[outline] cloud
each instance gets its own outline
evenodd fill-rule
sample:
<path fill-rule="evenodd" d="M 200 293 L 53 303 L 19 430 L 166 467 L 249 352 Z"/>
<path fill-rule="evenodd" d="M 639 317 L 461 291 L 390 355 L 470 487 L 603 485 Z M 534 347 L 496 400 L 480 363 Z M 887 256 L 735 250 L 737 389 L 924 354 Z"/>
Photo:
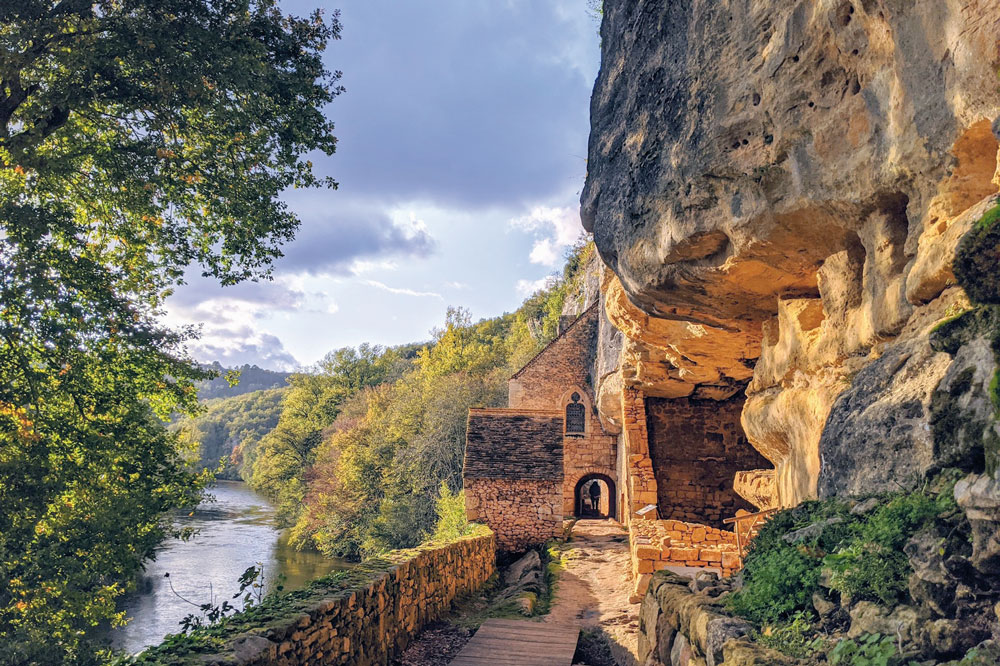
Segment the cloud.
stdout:
<path fill-rule="evenodd" d="M 197 359 L 209 362 L 217 361 L 224 366 L 229 367 L 245 364 L 253 364 L 270 369 L 284 371 L 296 371 L 300 364 L 284 347 L 278 336 L 259 332 L 245 327 L 229 331 L 229 336 L 206 336 L 191 345 L 189 350 Z"/>
<path fill-rule="evenodd" d="M 391 287 L 381 282 L 373 280 L 363 280 L 362 282 L 365 284 L 393 294 L 417 297 L 431 297 L 445 301 L 444 297 L 440 294 L 435 292 L 419 291 L 406 288 L 401 288 Z"/>
<path fill-rule="evenodd" d="M 589 98 L 599 64 L 596 30 L 583 2 L 572 0 L 481 2 L 442 0 L 432 3 L 399 2 L 395 0 L 345 0 L 337 5 L 342 9 L 343 35 L 324 55 L 328 68 L 342 71 L 346 93 L 331 104 L 329 114 L 337 124 L 338 152 L 330 159 L 315 159 L 319 168 L 339 180 L 342 193 L 390 203 L 430 199 L 443 206 L 479 208 L 545 200 L 554 192 L 582 184 L 589 123 Z"/>
<path fill-rule="evenodd" d="M 577 207 L 557 207 L 537 206 L 527 214 L 509 221 L 511 228 L 533 233 L 537 236 L 530 254 L 529 259 L 533 263 L 556 268 L 562 261 L 564 252 L 578 240 L 583 232 Z"/>
<path fill-rule="evenodd" d="M 391 261 L 393 256 L 426 257 L 433 252 L 436 244 L 422 221 L 414 219 L 400 223 L 395 222 L 383 211 L 358 204 L 345 203 L 333 206 L 326 198 L 310 197 L 301 199 L 293 204 L 300 212 L 303 223 L 293 241 L 283 248 L 284 257 L 275 264 L 278 270 L 286 272 L 304 272 L 312 274 L 336 274 L 345 275 L 370 270 Z"/>
<path fill-rule="evenodd" d="M 518 280 L 515 286 L 516 292 L 522 297 L 528 297 L 541 290 L 549 287 L 554 279 L 551 275 L 535 280 L 528 280 L 524 279 Z"/>
<path fill-rule="evenodd" d="M 200 332 L 198 339 L 189 343 L 188 350 L 197 360 L 208 362 L 217 361 L 224 365 L 249 363 L 277 370 L 293 370 L 299 365 L 277 336 L 261 330 L 261 320 L 275 312 L 298 313 L 321 307 L 337 308 L 326 294 L 306 292 L 297 285 L 298 279 L 283 277 L 271 282 L 246 282 L 224 287 L 210 279 L 189 275 L 187 284 L 180 287 L 167 299 L 165 322 L 170 325 L 196 325 Z"/>

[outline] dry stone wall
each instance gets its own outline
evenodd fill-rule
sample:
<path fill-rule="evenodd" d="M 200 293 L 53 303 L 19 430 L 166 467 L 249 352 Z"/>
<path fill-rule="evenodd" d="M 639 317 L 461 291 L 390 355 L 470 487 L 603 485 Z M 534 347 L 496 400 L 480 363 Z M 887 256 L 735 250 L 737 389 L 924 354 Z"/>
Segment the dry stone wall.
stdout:
<path fill-rule="evenodd" d="M 520 479 L 465 479 L 466 512 L 469 520 L 479 521 L 489 525 L 496 535 L 498 549 L 510 552 L 519 552 L 541 544 L 562 534 L 562 480 L 543 481 Z"/>
<path fill-rule="evenodd" d="M 149 650 L 138 658 L 137 666 L 304 666 L 318 664 L 353 666 L 388 665 L 421 629 L 447 611 L 454 600 L 478 591 L 495 572 L 495 540 L 490 529 L 475 525 L 472 534 L 447 543 L 431 543 L 416 549 L 396 551 L 349 572 L 342 572 L 313 583 L 307 590 L 291 593 L 292 603 L 272 599 L 242 619 L 238 614 L 207 636 L 193 635 L 189 641 L 177 641 Z"/>
<path fill-rule="evenodd" d="M 769 466 L 768 461 L 751 447 L 744 434 L 739 420 L 745 398 L 737 396 L 725 401 L 686 399 L 667 400 L 648 397 L 646 406 L 650 451 L 657 483 L 658 511 L 661 518 L 701 523 L 721 528 L 723 519 L 732 517 L 738 509 L 751 510 L 755 507 L 734 492 L 734 478 L 738 472 Z"/>

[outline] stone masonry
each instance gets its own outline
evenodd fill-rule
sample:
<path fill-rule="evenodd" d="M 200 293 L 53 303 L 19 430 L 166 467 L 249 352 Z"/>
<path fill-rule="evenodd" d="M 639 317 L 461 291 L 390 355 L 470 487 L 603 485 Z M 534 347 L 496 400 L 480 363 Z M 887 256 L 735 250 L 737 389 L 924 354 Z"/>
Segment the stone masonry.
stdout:
<path fill-rule="evenodd" d="M 754 506 L 734 492 L 733 483 L 737 472 L 768 466 L 768 461 L 748 443 L 739 421 L 744 401 L 742 394 L 724 401 L 707 400 L 647 398 L 646 405 L 650 453 L 656 478 L 659 513 L 660 518 L 701 523 L 719 528 L 723 526 L 722 520 L 733 516 L 739 509 L 754 511 Z"/>
<path fill-rule="evenodd" d="M 485 522 L 496 532 L 498 548 L 507 551 L 518 551 L 544 542 L 561 534 L 562 519 L 563 453 L 563 419 L 561 413 L 539 410 L 470 409 L 464 472 L 467 517 L 471 521 Z"/>
<path fill-rule="evenodd" d="M 509 407 L 504 409 L 470 409 L 464 475 L 468 519 L 486 522 L 496 533 L 499 547 L 504 550 L 522 550 L 561 534 L 562 517 L 574 515 L 577 509 L 576 487 L 588 478 L 599 478 L 609 486 L 605 500 L 620 512 L 617 489 L 617 440 L 605 432 L 594 405 L 590 371 L 598 324 L 599 306 L 594 305 L 577 318 L 509 381 Z"/>

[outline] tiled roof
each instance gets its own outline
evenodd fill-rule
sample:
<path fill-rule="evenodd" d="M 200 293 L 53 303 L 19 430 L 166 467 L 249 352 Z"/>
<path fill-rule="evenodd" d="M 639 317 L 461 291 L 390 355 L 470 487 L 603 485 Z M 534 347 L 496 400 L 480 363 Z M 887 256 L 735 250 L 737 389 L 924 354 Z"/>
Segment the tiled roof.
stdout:
<path fill-rule="evenodd" d="M 563 472 L 563 416 L 557 412 L 489 409 L 491 410 L 470 410 L 468 428 L 464 475 L 468 479 L 529 479 L 561 481 Z"/>

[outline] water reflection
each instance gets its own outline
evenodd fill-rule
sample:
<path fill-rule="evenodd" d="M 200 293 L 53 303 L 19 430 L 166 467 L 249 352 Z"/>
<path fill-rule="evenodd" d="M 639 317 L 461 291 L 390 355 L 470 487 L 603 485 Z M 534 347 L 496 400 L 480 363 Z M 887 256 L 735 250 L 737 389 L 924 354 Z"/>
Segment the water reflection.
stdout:
<path fill-rule="evenodd" d="M 286 590 L 301 588 L 309 581 L 336 568 L 347 568 L 347 563 L 327 558 L 315 553 L 296 551 L 287 544 L 287 535 L 274 528 L 274 509 L 242 483 L 221 481 L 210 491 L 217 501 L 200 505 L 191 515 L 178 517 L 177 524 L 196 528 L 200 532 L 188 542 L 173 540 L 164 543 L 138 583 L 137 592 L 124 599 L 121 607 L 131 619 L 128 625 L 111 632 L 113 647 L 133 653 L 160 642 L 166 634 L 177 632 L 183 617 L 198 610 L 192 605 L 211 601 L 219 605 L 239 591 L 238 578 L 249 567 L 259 563 L 263 565 L 266 587 L 271 590 L 281 575 Z"/>

